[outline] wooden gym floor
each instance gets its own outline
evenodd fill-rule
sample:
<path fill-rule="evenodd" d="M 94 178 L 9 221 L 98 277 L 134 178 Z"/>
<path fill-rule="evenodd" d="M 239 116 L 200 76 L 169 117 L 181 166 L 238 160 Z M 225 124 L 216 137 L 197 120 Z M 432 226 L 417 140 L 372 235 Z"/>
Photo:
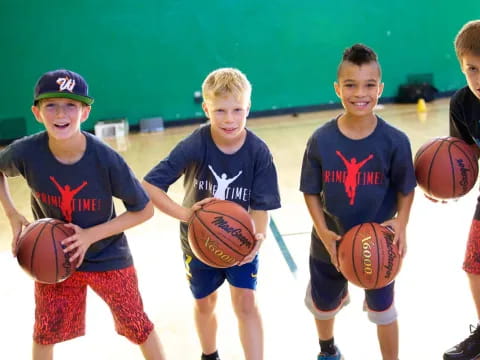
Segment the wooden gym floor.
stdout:
<path fill-rule="evenodd" d="M 267 142 L 275 158 L 282 197 L 282 208 L 271 213 L 284 242 L 282 248 L 271 232 L 261 251 L 261 270 L 259 275 L 258 296 L 264 323 L 266 360 L 311 360 L 316 358 L 318 343 L 313 320 L 303 303 L 305 287 L 308 280 L 308 257 L 311 222 L 298 187 L 302 156 L 306 142 L 313 130 L 336 115 L 339 110 L 249 120 L 248 126 Z M 468 326 L 476 317 L 465 274 L 461 269 L 466 239 L 478 192 L 476 188 L 459 201 L 446 204 L 434 204 L 425 199 L 418 188 L 412 210 L 408 233 L 408 252 L 397 280 L 396 303 L 399 313 L 400 337 L 400 358 L 405 359 L 441 359 L 443 351 L 469 335 Z M 168 359 L 178 360 L 200 359 L 200 351 L 192 316 L 192 299 L 185 279 L 176 221 L 156 211 L 153 219 L 127 232 L 137 269 L 146 311 L 154 322 L 164 345 Z M 23 273 L 10 253 L 11 234 L 6 218 L 2 214 L 0 223 L 0 359 L 29 359 L 33 321 L 33 282 Z M 90 292 L 87 309 L 87 336 L 55 346 L 56 359 L 141 359 L 139 349 L 115 333 L 108 308 L 94 293 Z M 381 359 L 376 337 L 376 329 L 362 310 L 363 291 L 350 285 L 351 304 L 337 316 L 335 338 L 348 360 Z M 377 114 L 409 134 L 413 153 L 430 137 L 448 135 L 448 99 L 441 99 L 427 104 L 427 113 L 418 113 L 416 105 L 386 105 L 378 107 Z M 162 133 L 144 135 L 135 133 L 127 138 L 109 142 L 122 153 L 139 178 L 168 153 L 177 142 L 191 132 L 195 126 L 165 129 Z M 231 308 L 228 288 L 224 284 L 220 291 L 218 311 L 219 328 L 218 345 L 223 360 L 241 360 L 243 356 L 238 337 L 236 320 Z M 28 191 L 20 177 L 9 180 L 13 198 L 21 211 L 31 219 Z M 170 195 L 179 201 L 182 196 L 181 180 L 170 189 Z M 293 261 L 288 264 L 283 256 L 288 251 Z"/>

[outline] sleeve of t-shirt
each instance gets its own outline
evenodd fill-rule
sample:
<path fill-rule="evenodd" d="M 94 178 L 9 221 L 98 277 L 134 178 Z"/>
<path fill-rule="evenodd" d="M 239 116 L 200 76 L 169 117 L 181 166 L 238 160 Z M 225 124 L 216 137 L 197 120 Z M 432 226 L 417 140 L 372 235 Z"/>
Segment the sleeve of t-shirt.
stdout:
<path fill-rule="evenodd" d="M 402 136 L 395 136 L 399 142 L 393 154 L 391 173 L 391 180 L 397 191 L 405 195 L 411 192 L 416 187 L 416 181 L 412 158 L 411 148 L 410 143 L 406 135 L 402 134 Z"/>
<path fill-rule="evenodd" d="M 323 186 L 321 176 L 322 172 L 322 168 L 320 159 L 318 155 L 318 150 L 317 139 L 314 133 L 308 141 L 304 154 L 303 159 L 301 171 L 300 186 L 300 191 L 307 194 L 319 194 L 322 190 Z"/>
<path fill-rule="evenodd" d="M 149 201 L 149 197 L 130 168 L 119 154 L 112 152 L 111 157 L 110 180 L 113 196 L 123 201 L 125 208 L 129 211 L 139 211 L 143 210 Z"/>
<path fill-rule="evenodd" d="M 170 185 L 177 181 L 184 173 L 188 165 L 191 161 L 191 158 L 193 151 L 189 151 L 190 147 L 188 138 L 187 138 L 176 145 L 167 157 L 162 160 L 145 175 L 144 179 L 145 181 L 161 189 L 166 192 L 168 191 Z"/>
<path fill-rule="evenodd" d="M 280 198 L 278 184 L 277 174 L 272 155 L 269 150 L 265 148 L 259 152 L 259 157 L 255 167 L 255 171 L 250 200 L 250 207 L 255 210 L 272 210 L 280 207 Z"/>
<path fill-rule="evenodd" d="M 450 101 L 449 114 L 449 130 L 450 136 L 459 138 L 465 141 L 469 144 L 473 144 L 474 142 L 466 124 L 463 109 L 461 105 L 458 92 L 452 97 Z"/>
<path fill-rule="evenodd" d="M 19 159 L 18 153 L 20 146 L 18 142 L 14 142 L 8 146 L 0 151 L 0 172 L 9 177 L 18 176 L 22 174 L 23 167 L 23 163 Z"/>

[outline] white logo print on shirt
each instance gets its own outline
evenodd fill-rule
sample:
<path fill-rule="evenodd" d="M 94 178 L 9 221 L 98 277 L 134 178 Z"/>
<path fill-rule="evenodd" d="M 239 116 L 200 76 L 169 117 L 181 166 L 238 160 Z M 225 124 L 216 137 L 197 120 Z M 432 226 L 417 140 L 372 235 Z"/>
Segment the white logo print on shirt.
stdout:
<path fill-rule="evenodd" d="M 75 86 L 75 80 L 67 77 L 64 78 L 58 78 L 56 82 L 59 86 L 59 89 L 60 91 L 67 90 L 72 93 Z"/>
<path fill-rule="evenodd" d="M 218 176 L 216 172 L 214 170 L 211 165 L 208 165 L 208 167 L 214 176 L 217 182 L 217 188 L 213 196 L 218 199 L 225 200 L 226 198 L 226 191 L 229 185 L 233 182 L 242 174 L 242 170 L 240 170 L 238 174 L 232 178 L 228 179 L 226 173 L 224 173 L 220 176 Z"/>

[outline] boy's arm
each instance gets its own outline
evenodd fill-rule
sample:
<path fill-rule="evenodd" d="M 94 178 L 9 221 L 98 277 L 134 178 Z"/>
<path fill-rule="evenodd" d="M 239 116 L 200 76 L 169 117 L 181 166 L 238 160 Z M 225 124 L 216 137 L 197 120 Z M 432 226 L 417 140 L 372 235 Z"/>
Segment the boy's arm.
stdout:
<path fill-rule="evenodd" d="M 304 193 L 304 197 L 308 210 L 313 221 L 313 224 L 317 233 L 329 254 L 331 259 L 332 264 L 339 270 L 339 266 L 337 256 L 337 249 L 336 244 L 341 238 L 338 234 L 328 229 L 325 219 L 323 209 L 322 202 L 319 195 L 314 194 L 310 194 Z"/>
<path fill-rule="evenodd" d="M 81 265 L 86 252 L 91 244 L 103 239 L 122 232 L 143 222 L 144 222 L 153 216 L 153 206 L 150 200 L 143 209 L 139 211 L 126 211 L 107 222 L 84 229 L 74 224 L 65 225 L 75 230 L 75 234 L 63 240 L 61 244 L 66 245 L 64 252 L 74 251 L 74 254 L 70 257 L 70 261 L 74 264 L 76 260 L 77 267 Z"/>
<path fill-rule="evenodd" d="M 255 233 L 254 235 L 257 241 L 256 246 L 252 249 L 251 253 L 242 260 L 239 264 L 240 266 L 247 263 L 251 262 L 255 257 L 258 251 L 266 237 L 267 229 L 268 228 L 269 216 L 268 211 L 262 210 L 258 210 L 250 209 L 250 214 L 254 223 L 255 229 Z"/>
<path fill-rule="evenodd" d="M 267 227 L 268 229 L 269 216 L 268 211 L 262 210 L 258 210 L 250 209 L 250 211 L 249 212 L 253 220 L 255 227 L 255 234 L 261 234 L 264 238 L 266 237 Z"/>
<path fill-rule="evenodd" d="M 18 238 L 22 230 L 22 226 L 27 226 L 29 223 L 27 219 L 22 215 L 18 212 L 13 203 L 9 190 L 8 183 L 4 174 L 0 171 L 0 202 L 4 210 L 6 215 L 9 220 L 12 231 L 13 236 L 12 243 L 12 252 L 15 256 L 17 252 L 16 246 Z"/>
<path fill-rule="evenodd" d="M 167 193 L 158 187 L 149 183 L 144 180 L 142 183 L 142 185 L 148 194 L 154 205 L 158 209 L 164 213 L 183 222 L 188 222 L 192 215 L 194 211 L 194 207 L 190 208 L 186 208 L 177 203 L 170 198 Z"/>
<path fill-rule="evenodd" d="M 409 219 L 410 212 L 414 197 L 414 189 L 411 192 L 405 195 L 400 192 L 397 195 L 398 210 L 397 215 L 394 219 L 388 220 L 381 225 L 390 226 L 394 228 L 395 234 L 394 239 L 394 243 L 398 243 L 398 247 L 400 256 L 405 256 L 407 248 L 406 241 L 406 227 L 408 223 Z"/>

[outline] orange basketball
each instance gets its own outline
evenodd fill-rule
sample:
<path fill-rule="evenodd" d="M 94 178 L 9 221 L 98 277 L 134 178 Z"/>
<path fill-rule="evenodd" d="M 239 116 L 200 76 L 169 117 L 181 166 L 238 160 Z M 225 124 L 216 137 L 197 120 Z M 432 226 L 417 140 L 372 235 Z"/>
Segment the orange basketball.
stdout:
<path fill-rule="evenodd" d="M 213 200 L 205 205 L 194 213 L 188 228 L 188 237 L 190 246 L 193 252 L 198 259 L 208 265 L 218 268 L 227 268 L 236 265 L 252 252 L 255 247 L 257 241 L 254 235 L 254 223 L 249 213 L 241 206 L 235 202 L 224 200 Z"/>
<path fill-rule="evenodd" d="M 418 184 L 423 191 L 430 197 L 441 200 L 452 199 L 458 198 L 466 194 L 473 188 L 478 176 L 478 160 L 474 150 L 465 142 L 459 138 L 451 137 L 439 137 L 430 140 L 418 149 L 414 161 L 415 173 Z"/>
<path fill-rule="evenodd" d="M 73 230 L 65 226 L 65 223 L 57 219 L 43 218 L 31 223 L 24 229 L 19 238 L 17 260 L 22 269 L 34 279 L 40 282 L 52 284 L 60 282 L 68 278 L 75 270 L 75 266 L 69 262 L 70 253 L 64 253 L 61 241 L 66 238 L 74 234 Z"/>
<path fill-rule="evenodd" d="M 402 260 L 398 252 L 397 246 L 393 244 L 394 233 L 391 229 L 372 222 L 370 223 L 364 223 L 353 227 L 343 235 L 338 248 L 338 258 L 340 270 L 347 280 L 362 288 L 369 289 L 376 289 L 384 287 L 394 280 L 400 269 Z"/>

